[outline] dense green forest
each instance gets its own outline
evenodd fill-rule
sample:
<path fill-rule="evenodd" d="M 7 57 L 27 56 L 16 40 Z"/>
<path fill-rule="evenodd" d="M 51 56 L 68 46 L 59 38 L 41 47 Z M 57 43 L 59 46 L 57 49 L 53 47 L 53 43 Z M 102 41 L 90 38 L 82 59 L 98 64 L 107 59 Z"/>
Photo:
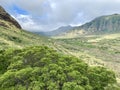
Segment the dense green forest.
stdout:
<path fill-rule="evenodd" d="M 81 60 L 75 57 L 71 56 L 69 56 L 58 53 L 54 50 L 45 46 L 36 46 L 32 47 L 27 47 L 23 49 L 19 49 L 15 50 L 13 49 L 1 50 L 0 53 L 0 90 L 113 90 L 112 88 L 116 88 L 114 90 L 118 90 L 120 89 L 115 86 L 116 82 L 116 78 L 114 72 L 111 71 L 103 67 L 97 66 L 91 67 L 85 63 Z"/>

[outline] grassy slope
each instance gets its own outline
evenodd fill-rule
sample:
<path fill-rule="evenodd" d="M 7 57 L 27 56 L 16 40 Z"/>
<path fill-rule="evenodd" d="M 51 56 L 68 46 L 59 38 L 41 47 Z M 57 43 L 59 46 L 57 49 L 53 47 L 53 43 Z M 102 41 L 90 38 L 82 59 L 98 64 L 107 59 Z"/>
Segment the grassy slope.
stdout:
<path fill-rule="evenodd" d="M 112 69 L 118 74 L 116 74 L 120 79 L 120 69 L 119 71 L 120 67 L 120 33 L 118 33 L 116 34 L 97 35 L 93 35 L 81 37 L 77 38 L 57 39 L 58 42 L 59 39 L 59 44 L 57 41 L 56 45 L 55 45 L 59 50 L 63 50 L 60 52 L 63 52 L 67 54 L 69 54 L 82 58 L 83 60 L 91 65 L 100 65 L 105 66 Z"/>
<path fill-rule="evenodd" d="M 48 45 L 48 38 L 47 38 L 43 36 L 38 35 L 22 30 L 20 30 L 12 26 L 8 27 L 10 28 L 6 27 L 0 26 L 0 49 L 4 49 L 12 47 L 10 48 L 22 48 L 26 46 L 40 45 L 44 44 Z"/>

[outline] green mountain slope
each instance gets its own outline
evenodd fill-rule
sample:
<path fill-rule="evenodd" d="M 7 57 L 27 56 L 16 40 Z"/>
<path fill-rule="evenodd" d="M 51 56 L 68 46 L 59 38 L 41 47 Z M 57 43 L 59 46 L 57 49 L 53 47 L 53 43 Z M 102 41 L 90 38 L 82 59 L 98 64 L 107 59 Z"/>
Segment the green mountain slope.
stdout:
<path fill-rule="evenodd" d="M 48 42 L 48 38 L 46 38 L 46 37 L 34 34 L 20 29 L 11 27 L 11 28 L 0 27 L 0 33 L 1 31 L 0 36 L 0 48 L 11 48 L 9 47 L 14 48 L 21 48 L 26 46 L 37 45 L 47 44 Z"/>
<path fill-rule="evenodd" d="M 106 33 L 114 32 L 119 31 L 120 31 L 120 15 L 118 14 L 114 14 L 112 15 L 102 16 L 97 18 L 90 22 L 85 24 L 85 25 L 80 26 L 82 27 L 78 27 L 79 30 L 79 28 L 84 30 L 88 32 L 85 32 L 89 34 L 98 33 L 103 33 L 101 32 Z"/>
<path fill-rule="evenodd" d="M 73 29 L 66 33 L 61 34 L 63 35 L 60 34 L 55 37 L 61 38 L 65 37 L 63 38 L 69 38 L 78 37 L 82 35 L 88 35 L 99 34 L 103 34 L 120 32 L 120 15 L 118 14 L 112 14 L 114 15 L 109 15 L 103 16 L 96 18 L 90 22 L 87 23 L 82 25 L 83 26 L 75 27 Z"/>

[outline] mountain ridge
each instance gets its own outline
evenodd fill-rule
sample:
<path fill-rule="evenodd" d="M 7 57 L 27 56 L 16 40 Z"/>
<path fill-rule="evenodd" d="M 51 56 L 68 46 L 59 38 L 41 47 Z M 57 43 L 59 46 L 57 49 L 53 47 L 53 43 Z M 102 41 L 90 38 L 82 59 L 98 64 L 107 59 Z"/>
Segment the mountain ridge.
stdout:
<path fill-rule="evenodd" d="M 106 15 L 98 17 L 89 22 L 86 23 L 80 26 L 71 27 L 73 28 L 69 30 L 66 31 L 68 32 L 65 31 L 61 33 L 60 31 L 59 34 L 53 35 L 53 36 L 57 37 L 62 36 L 66 37 L 67 36 L 72 36 L 73 34 L 73 37 L 78 37 L 82 35 L 86 35 L 99 34 L 109 33 L 120 32 L 120 14 L 114 14 L 110 15 Z"/>
<path fill-rule="evenodd" d="M 70 25 L 66 26 L 62 26 L 58 28 L 51 31 L 45 32 L 36 32 L 34 33 L 41 34 L 47 36 L 55 36 L 61 34 L 61 35 L 68 32 L 74 28 Z"/>
<path fill-rule="evenodd" d="M 110 15 L 106 15 L 98 17 L 92 20 L 92 21 L 85 24 L 79 27 L 88 31 L 93 30 L 98 31 L 111 30 L 109 31 L 116 30 L 119 28 L 120 28 L 119 26 L 120 22 L 120 14 L 114 14 Z"/>
<path fill-rule="evenodd" d="M 22 28 L 18 22 L 12 17 L 11 16 L 10 14 L 6 12 L 4 8 L 1 6 L 0 7 L 0 26 L 3 26 L 8 27 L 8 24 L 7 26 L 5 22 L 2 21 L 10 22 L 9 23 L 10 26 L 13 25 L 17 28 L 22 29 Z"/>

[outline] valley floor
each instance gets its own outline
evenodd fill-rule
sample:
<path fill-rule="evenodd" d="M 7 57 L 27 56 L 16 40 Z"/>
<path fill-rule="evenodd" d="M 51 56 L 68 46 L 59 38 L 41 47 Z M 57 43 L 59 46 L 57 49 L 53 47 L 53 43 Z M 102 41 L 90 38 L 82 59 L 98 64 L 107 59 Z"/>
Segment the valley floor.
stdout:
<path fill-rule="evenodd" d="M 118 33 L 116 34 L 97 35 L 91 35 L 82 37 L 72 38 L 62 38 L 58 39 L 57 37 L 56 42 L 54 46 L 55 47 L 61 52 L 63 52 L 67 54 L 73 55 L 77 57 L 82 59 L 90 65 L 98 65 L 107 67 L 115 71 L 116 73 L 117 78 L 118 76 L 118 80 L 120 83 L 120 33 Z M 60 42 L 57 42 L 58 41 Z"/>

